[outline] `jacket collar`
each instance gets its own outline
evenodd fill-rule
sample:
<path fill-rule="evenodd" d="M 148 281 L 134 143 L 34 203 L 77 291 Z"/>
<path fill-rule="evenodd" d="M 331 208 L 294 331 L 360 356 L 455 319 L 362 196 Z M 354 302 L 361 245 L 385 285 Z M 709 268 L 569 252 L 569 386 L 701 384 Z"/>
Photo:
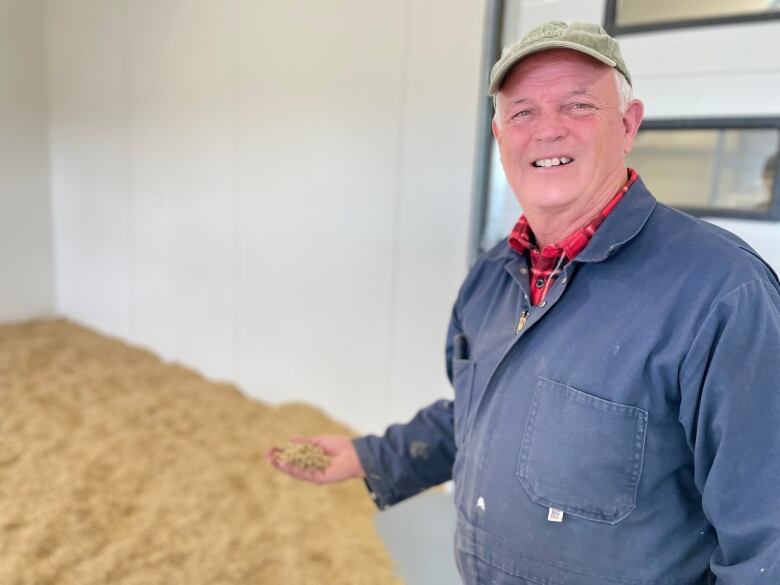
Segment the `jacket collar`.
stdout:
<path fill-rule="evenodd" d="M 602 261 L 637 236 L 649 218 L 656 206 L 656 200 L 646 187 L 640 176 L 621 199 L 615 208 L 606 218 L 583 251 L 576 257 L 575 261 L 589 263 Z"/>
<path fill-rule="evenodd" d="M 603 261 L 639 234 L 655 208 L 656 201 L 639 176 L 600 226 L 584 250 L 575 258 L 574 262 L 594 263 Z M 524 290 L 528 285 L 527 263 L 524 256 L 514 251 L 504 239 L 505 253 L 509 256 L 504 268 Z"/>

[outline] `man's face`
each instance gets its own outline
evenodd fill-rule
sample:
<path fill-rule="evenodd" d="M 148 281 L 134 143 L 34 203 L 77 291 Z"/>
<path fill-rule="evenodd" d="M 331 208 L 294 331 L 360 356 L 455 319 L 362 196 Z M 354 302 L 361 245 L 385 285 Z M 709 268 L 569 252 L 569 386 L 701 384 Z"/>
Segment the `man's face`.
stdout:
<path fill-rule="evenodd" d="M 596 205 L 607 195 L 612 196 L 625 179 L 625 154 L 630 150 L 642 116 L 642 104 L 635 99 L 625 113 L 621 113 L 613 70 L 588 56 L 572 50 L 557 49 L 531 55 L 516 65 L 507 77 L 498 96 L 496 115 L 493 122 L 493 132 L 498 143 L 503 167 L 509 183 L 524 210 L 552 211 L 576 208 L 589 209 L 589 204 Z"/>

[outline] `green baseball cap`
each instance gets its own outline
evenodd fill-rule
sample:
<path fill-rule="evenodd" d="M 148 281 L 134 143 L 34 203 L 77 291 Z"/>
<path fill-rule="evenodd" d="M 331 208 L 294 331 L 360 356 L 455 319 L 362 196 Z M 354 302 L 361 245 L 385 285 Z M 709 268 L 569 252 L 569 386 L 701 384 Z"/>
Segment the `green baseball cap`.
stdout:
<path fill-rule="evenodd" d="M 488 93 L 491 97 L 497 94 L 506 76 L 512 68 L 524 58 L 534 53 L 557 48 L 571 49 L 584 53 L 621 72 L 631 85 L 631 78 L 622 56 L 618 42 L 613 38 L 599 25 L 579 22 L 549 21 L 528 32 L 520 41 L 509 47 L 505 48 L 500 59 L 496 62 L 491 71 Z"/>

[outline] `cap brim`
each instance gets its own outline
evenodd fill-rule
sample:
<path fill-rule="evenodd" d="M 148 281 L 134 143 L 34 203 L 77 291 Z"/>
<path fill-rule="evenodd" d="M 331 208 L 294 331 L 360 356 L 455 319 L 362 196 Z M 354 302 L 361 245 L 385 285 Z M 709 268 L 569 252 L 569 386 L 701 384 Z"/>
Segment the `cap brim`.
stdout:
<path fill-rule="evenodd" d="M 488 96 L 494 96 L 498 93 L 506 75 L 519 61 L 531 54 L 547 50 L 558 48 L 571 49 L 586 54 L 610 67 L 616 67 L 616 62 L 609 58 L 588 47 L 568 41 L 554 40 L 549 40 L 528 46 L 514 54 L 504 63 L 503 63 L 495 73 L 488 89 Z"/>

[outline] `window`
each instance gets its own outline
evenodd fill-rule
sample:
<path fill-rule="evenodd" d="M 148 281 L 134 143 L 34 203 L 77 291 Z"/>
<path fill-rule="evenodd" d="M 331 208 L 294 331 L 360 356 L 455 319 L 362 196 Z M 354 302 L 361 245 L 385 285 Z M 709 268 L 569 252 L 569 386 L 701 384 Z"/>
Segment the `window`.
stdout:
<path fill-rule="evenodd" d="M 616 34 L 716 24 L 755 21 L 780 18 L 780 0 L 657 0 L 650 2 L 643 0 L 607 0 L 605 27 L 611 34 Z"/>
<path fill-rule="evenodd" d="M 737 217 L 759 219 L 780 219 L 780 200 L 776 178 L 778 173 L 778 150 L 780 146 L 780 118 L 773 119 L 645 120 L 640 130 L 633 150 L 628 157 L 627 163 L 638 171 L 643 180 L 658 199 L 670 205 L 697 215 Z"/>

